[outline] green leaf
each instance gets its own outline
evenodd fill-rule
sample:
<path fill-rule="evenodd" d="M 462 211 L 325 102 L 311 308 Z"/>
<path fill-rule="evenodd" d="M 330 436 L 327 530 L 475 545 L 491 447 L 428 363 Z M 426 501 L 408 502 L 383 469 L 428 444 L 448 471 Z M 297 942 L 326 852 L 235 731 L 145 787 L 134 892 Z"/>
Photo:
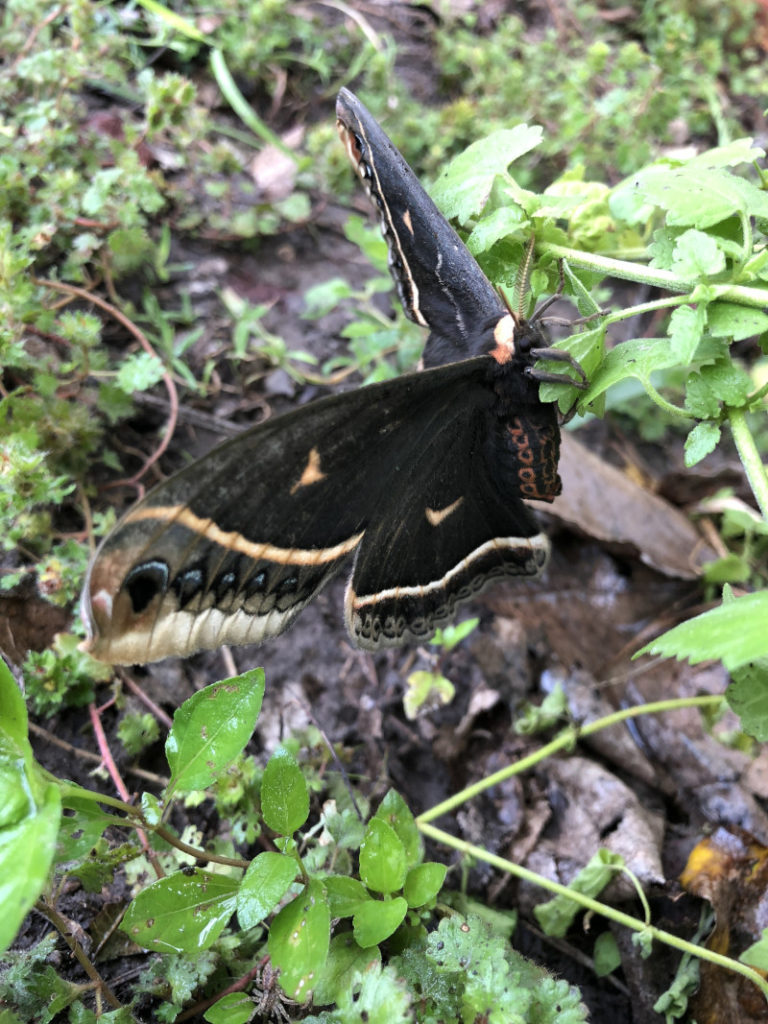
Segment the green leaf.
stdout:
<path fill-rule="evenodd" d="M 447 866 L 434 862 L 428 862 L 416 865 L 408 870 L 403 891 L 409 907 L 416 908 L 423 906 L 435 899 L 443 885 L 447 871 Z"/>
<path fill-rule="evenodd" d="M 691 167 L 703 166 L 709 168 L 732 166 L 743 163 L 753 164 L 755 160 L 761 159 L 765 155 L 765 151 L 759 146 L 755 146 L 753 138 L 743 137 L 720 146 L 709 149 L 693 157 L 688 161 L 686 166 Z"/>
<path fill-rule="evenodd" d="M 45 885 L 54 856 L 61 814 L 61 798 L 58 786 L 49 780 L 35 760 L 27 735 L 27 716 L 23 698 L 15 681 L 4 661 L 0 658 L 0 813 L 0 906 L 3 910 L 0 926 L 0 951 L 7 949 L 13 941 L 24 918 Z"/>
<path fill-rule="evenodd" d="M 768 660 L 763 658 L 734 670 L 732 681 L 724 693 L 728 703 L 741 720 L 741 726 L 744 731 L 762 743 L 768 741 Z"/>
<path fill-rule="evenodd" d="M 32 752 L 28 740 L 28 731 L 27 712 L 25 702 L 20 690 L 5 662 L 0 657 L 0 707 L 3 711 L 0 715 L 0 742 L 3 749 L 7 749 L 8 740 L 20 752 L 25 749 L 31 757 Z"/>
<path fill-rule="evenodd" d="M 353 917 L 353 931 L 356 942 L 364 949 L 377 945 L 391 936 L 397 929 L 404 919 L 408 909 L 408 902 L 400 896 L 386 901 L 371 900 L 360 906 Z"/>
<path fill-rule="evenodd" d="M 475 630 L 480 622 L 479 618 L 475 617 L 437 629 L 435 634 L 429 642 L 431 645 L 439 646 L 446 652 L 451 650 L 456 646 Z"/>
<path fill-rule="evenodd" d="M 601 848 L 577 874 L 568 887 L 579 893 L 592 897 L 596 897 L 615 875 L 617 870 L 624 865 L 623 857 Z M 573 900 L 564 895 L 559 895 L 548 901 L 534 907 L 534 914 L 547 935 L 558 937 L 564 936 L 576 916 L 581 910 L 580 906 Z"/>
<path fill-rule="evenodd" d="M 719 424 L 710 421 L 706 421 L 696 425 L 689 433 L 686 439 L 684 449 L 684 457 L 685 465 L 690 468 L 695 465 L 713 451 L 719 442 L 721 434 L 721 428 Z"/>
<path fill-rule="evenodd" d="M 380 966 L 381 954 L 377 946 L 366 949 L 361 948 L 355 940 L 351 932 L 345 932 L 334 936 L 331 940 L 328 956 L 317 983 L 314 994 L 314 1004 L 320 1006 L 337 1002 L 342 998 L 342 994 L 349 991 L 351 987 L 350 981 L 358 971 L 361 975 L 372 966 Z"/>
<path fill-rule="evenodd" d="M 383 820 L 394 829 L 405 850 L 408 868 L 419 862 L 423 859 L 423 840 L 410 809 L 396 790 L 390 789 L 386 794 L 375 814 L 375 818 Z"/>
<path fill-rule="evenodd" d="M 127 394 L 148 390 L 162 379 L 165 371 L 163 364 L 157 356 L 146 352 L 139 352 L 124 359 L 118 370 L 115 381 L 119 389 Z"/>
<path fill-rule="evenodd" d="M 637 656 L 648 653 L 668 657 L 687 658 L 692 665 L 708 659 L 720 659 L 729 671 L 768 655 L 768 590 L 763 590 L 734 600 L 702 614 L 672 629 L 639 651 Z"/>
<path fill-rule="evenodd" d="M 685 409 L 693 416 L 702 419 L 716 418 L 720 411 L 720 402 L 700 373 L 693 373 L 687 378 L 685 388 Z"/>
<path fill-rule="evenodd" d="M 361 1022 L 368 1024 L 411 1024 L 418 1019 L 413 1012 L 411 995 L 402 979 L 389 967 L 382 967 L 375 961 L 359 978 L 359 984 L 348 985 L 339 992 L 338 1005 L 333 1017 L 334 1024 L 357 1024 Z"/>
<path fill-rule="evenodd" d="M 739 957 L 739 961 L 749 965 L 759 970 L 763 971 L 768 970 L 768 929 L 763 929 L 761 938 L 746 949 Z"/>
<path fill-rule="evenodd" d="M 725 255 L 711 236 L 693 229 L 689 229 L 680 235 L 674 247 L 671 269 L 682 277 L 694 280 L 703 277 L 713 276 L 725 269 Z"/>
<path fill-rule="evenodd" d="M 306 822 L 309 812 L 309 795 L 305 779 L 293 755 L 283 748 L 278 748 L 269 760 L 264 772 L 261 787 L 262 814 L 267 825 L 276 832 L 286 836 L 290 835 Z"/>
<path fill-rule="evenodd" d="M 502 238 L 518 233 L 523 225 L 527 224 L 528 219 L 525 213 L 520 207 L 513 205 L 505 205 L 494 210 L 487 216 L 482 218 L 473 229 L 466 241 L 466 245 L 472 254 L 476 256 L 487 251 Z"/>
<path fill-rule="evenodd" d="M 595 971 L 598 977 L 604 977 L 612 973 L 621 966 L 621 957 L 616 940 L 610 932 L 603 932 L 597 939 L 594 946 L 593 958 L 595 967 Z"/>
<path fill-rule="evenodd" d="M 281 910 L 272 923 L 270 930 L 267 947 L 274 966 L 280 970 L 279 983 L 288 997 L 303 1003 L 311 997 L 314 981 L 324 966 L 328 953 L 330 938 L 330 913 L 321 882 L 310 881 L 302 894 Z"/>
<path fill-rule="evenodd" d="M 584 400 L 589 403 L 610 388 L 629 377 L 636 377 L 645 382 L 650 381 L 651 375 L 654 371 L 677 365 L 678 359 L 668 338 L 631 339 L 615 347 L 608 352 L 600 368 L 592 378 Z"/>
<path fill-rule="evenodd" d="M 361 903 L 365 902 L 371 898 L 363 884 L 357 879 L 348 876 L 338 875 L 332 875 L 322 879 L 325 887 L 332 917 L 336 918 L 351 917 L 356 911 Z"/>
<path fill-rule="evenodd" d="M 361 879 L 368 888 L 379 893 L 388 894 L 401 889 L 405 880 L 407 864 L 404 846 L 394 829 L 379 817 L 374 817 L 368 824 L 359 857 Z"/>
<path fill-rule="evenodd" d="M 501 129 L 473 143 L 449 163 L 431 190 L 432 198 L 448 218 L 456 218 L 463 224 L 483 209 L 487 203 L 495 178 L 501 174 L 505 175 L 511 162 L 540 144 L 542 137 L 542 127 L 521 124 L 512 129 Z"/>
<path fill-rule="evenodd" d="M 237 882 L 232 878 L 197 869 L 190 874 L 182 872 L 160 879 L 139 893 L 129 907 L 120 926 L 134 942 L 148 949 L 160 952 L 197 953 L 210 947 L 224 930 L 236 907 Z"/>
<path fill-rule="evenodd" d="M 251 862 L 237 892 L 237 911 L 239 924 L 244 930 L 253 927 L 262 921 L 277 905 L 295 880 L 298 873 L 298 864 L 294 858 L 281 853 L 267 851 L 261 853 Z"/>
<path fill-rule="evenodd" d="M 747 373 L 739 366 L 729 358 L 718 359 L 714 364 L 701 367 L 701 373 L 702 377 L 716 396 L 726 404 L 736 406 L 743 405 L 751 389 L 751 380 Z"/>
<path fill-rule="evenodd" d="M 455 694 L 455 686 L 445 677 L 439 673 L 421 670 L 410 673 L 406 681 L 407 687 L 403 700 L 404 710 L 407 718 L 412 721 L 421 715 L 450 704 Z"/>
<path fill-rule="evenodd" d="M 691 362 L 701 340 L 706 320 L 706 308 L 701 304 L 695 308 L 688 305 L 684 305 L 677 308 L 672 312 L 668 328 L 671 353 L 681 365 L 686 365 Z"/>
<path fill-rule="evenodd" d="M 243 750 L 253 732 L 261 707 L 265 683 L 263 669 L 257 668 L 241 675 L 209 686 L 193 695 L 175 712 L 172 726 L 166 742 L 166 755 L 172 772 L 168 792 L 203 789 L 215 781 Z"/>
<path fill-rule="evenodd" d="M 737 341 L 759 335 L 768 329 L 768 315 L 760 310 L 738 304 L 718 301 L 710 304 L 707 311 L 707 324 L 709 332 L 716 337 L 727 337 Z"/>
<path fill-rule="evenodd" d="M 700 167 L 666 168 L 656 166 L 641 174 L 638 181 L 638 190 L 647 200 L 666 211 L 667 225 L 691 226 L 700 229 L 706 229 L 735 214 L 746 213 L 747 206 L 735 177 L 724 171 Z"/>
<path fill-rule="evenodd" d="M 254 1011 L 254 1001 L 247 992 L 231 992 L 224 996 L 215 1003 L 203 1014 L 203 1018 L 211 1024 L 246 1024 L 252 1019 Z"/>
<path fill-rule="evenodd" d="M 57 840 L 56 859 L 58 866 L 79 861 L 88 856 L 108 826 L 115 823 L 110 816 L 104 813 L 95 801 L 84 798 L 79 798 L 67 795 L 63 802 L 64 809 L 76 811 L 74 816 L 62 814 Z"/>
<path fill-rule="evenodd" d="M 61 812 L 60 790 L 54 783 L 47 783 L 27 814 L 15 824 L 9 824 L 0 829 L 0 905 L 3 911 L 0 921 L 0 953 L 11 945 L 24 918 L 40 894 L 47 880 L 54 853 Z M 5 806 L 9 799 L 18 810 L 17 786 L 22 785 L 28 793 L 30 788 L 24 780 L 27 771 L 20 766 L 20 773 L 15 780 L 5 768 L 0 774 L 0 806 Z"/>

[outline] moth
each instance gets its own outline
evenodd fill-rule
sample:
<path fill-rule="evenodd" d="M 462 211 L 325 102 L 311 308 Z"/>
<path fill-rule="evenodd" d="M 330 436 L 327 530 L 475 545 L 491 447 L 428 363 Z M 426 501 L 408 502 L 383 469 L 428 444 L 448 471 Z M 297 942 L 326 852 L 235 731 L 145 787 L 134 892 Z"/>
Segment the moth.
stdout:
<path fill-rule="evenodd" d="M 535 315 L 528 322 L 507 307 L 372 115 L 352 93 L 342 88 L 336 106 L 338 131 L 349 157 L 379 215 L 399 296 L 408 317 L 428 330 L 421 372 L 328 397 L 250 428 L 160 484 L 126 514 L 101 545 L 89 569 L 81 607 L 89 635 L 84 647 L 96 658 L 115 664 L 144 663 L 228 644 L 258 642 L 281 633 L 334 576 L 350 567 L 344 602 L 345 623 L 353 642 L 365 650 L 423 641 L 454 616 L 457 607 L 500 578 L 538 576 L 547 562 L 549 545 L 525 499 L 552 501 L 558 493 L 559 426 L 555 407 L 539 400 L 539 381 L 552 376 L 533 369 L 537 358 L 552 355 Z"/>

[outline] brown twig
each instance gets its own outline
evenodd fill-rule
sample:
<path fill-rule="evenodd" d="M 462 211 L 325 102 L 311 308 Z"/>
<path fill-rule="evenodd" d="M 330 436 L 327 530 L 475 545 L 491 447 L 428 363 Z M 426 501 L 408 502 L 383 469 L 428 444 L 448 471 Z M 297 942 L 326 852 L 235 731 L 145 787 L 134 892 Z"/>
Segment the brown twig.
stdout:
<path fill-rule="evenodd" d="M 35 907 L 58 931 L 98 991 L 102 993 L 107 1002 L 116 1009 L 121 1009 L 122 1005 L 86 954 L 83 948 L 70 932 L 66 919 L 51 906 L 40 900 L 35 903 Z"/>

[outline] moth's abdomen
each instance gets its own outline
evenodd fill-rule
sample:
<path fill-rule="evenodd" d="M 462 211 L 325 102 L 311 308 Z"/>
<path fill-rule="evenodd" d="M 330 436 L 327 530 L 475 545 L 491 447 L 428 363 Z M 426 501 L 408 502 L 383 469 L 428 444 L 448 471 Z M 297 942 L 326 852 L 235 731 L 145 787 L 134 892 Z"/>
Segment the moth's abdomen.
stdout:
<path fill-rule="evenodd" d="M 561 493 L 562 485 L 557 470 L 559 458 L 560 436 L 554 413 L 552 406 L 552 417 L 511 416 L 505 426 L 504 438 L 508 452 L 511 458 L 510 467 L 519 488 L 520 494 L 523 498 L 551 502 Z"/>

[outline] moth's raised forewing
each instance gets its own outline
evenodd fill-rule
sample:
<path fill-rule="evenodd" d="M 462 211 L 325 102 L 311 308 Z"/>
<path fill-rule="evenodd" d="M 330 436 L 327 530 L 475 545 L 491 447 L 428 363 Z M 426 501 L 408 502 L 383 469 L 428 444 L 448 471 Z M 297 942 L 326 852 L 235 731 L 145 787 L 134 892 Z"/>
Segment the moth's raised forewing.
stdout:
<path fill-rule="evenodd" d="M 339 131 L 350 158 L 379 214 L 382 231 L 388 244 L 390 267 L 406 314 L 417 323 L 430 329 L 432 333 L 425 349 L 424 363 L 429 366 L 478 355 L 492 348 L 494 330 L 500 321 L 511 322 L 511 318 L 494 289 L 462 241 L 437 208 L 399 152 L 361 101 L 345 88 L 338 95 L 336 109 Z"/>

